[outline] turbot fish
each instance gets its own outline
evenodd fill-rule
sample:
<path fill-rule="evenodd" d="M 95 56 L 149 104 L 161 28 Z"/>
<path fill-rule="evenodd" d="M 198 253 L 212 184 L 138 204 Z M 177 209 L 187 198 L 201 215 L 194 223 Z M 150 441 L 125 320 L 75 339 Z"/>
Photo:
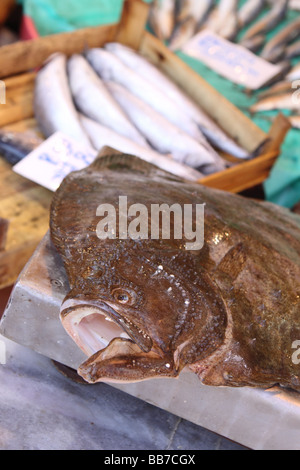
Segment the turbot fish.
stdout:
<path fill-rule="evenodd" d="M 73 102 L 72 96 L 70 91 L 67 74 L 67 59 L 64 54 L 58 53 L 49 58 L 41 70 L 37 74 L 34 90 L 34 113 L 39 126 L 45 137 L 49 137 L 53 134 L 58 131 L 62 132 L 86 146 L 91 146 L 90 142 L 81 125 L 79 120 L 78 113 Z"/>
<path fill-rule="evenodd" d="M 70 87 L 77 109 L 82 113 L 94 120 L 112 129 L 122 135 L 145 147 L 149 147 L 146 141 L 143 137 L 132 124 L 126 116 L 124 112 L 113 98 L 98 75 L 83 56 L 76 54 L 68 60 L 68 72 Z"/>
<path fill-rule="evenodd" d="M 125 46 L 118 43 L 108 43 L 104 48 L 118 57 L 124 64 L 149 81 L 160 90 L 181 109 L 182 113 L 188 115 L 198 126 L 207 139 L 218 149 L 230 154 L 238 158 L 249 158 L 249 154 L 222 130 L 210 116 L 209 116 L 180 88 L 170 79 L 154 65 L 135 51 Z"/>
<path fill-rule="evenodd" d="M 121 152 L 135 155 L 144 160 L 168 172 L 187 180 L 192 181 L 202 180 L 203 176 L 200 172 L 186 165 L 180 163 L 174 160 L 171 155 L 162 155 L 149 148 L 146 148 L 136 143 L 108 128 L 82 115 L 80 117 L 81 122 L 95 149 L 99 151 L 106 146 L 111 147 Z"/>
<path fill-rule="evenodd" d="M 171 154 L 175 160 L 185 164 L 194 168 L 199 168 L 202 173 L 210 173 L 224 170 L 226 167 L 225 163 L 213 149 L 205 139 L 201 142 L 195 140 L 167 120 L 148 105 L 131 93 L 125 88 L 113 82 L 107 82 L 107 87 L 113 96 L 141 132 L 158 152 L 162 154 Z"/>
<path fill-rule="evenodd" d="M 117 83 L 123 86 L 148 104 L 154 109 L 165 117 L 171 122 L 194 138 L 201 138 L 201 133 L 194 121 L 182 112 L 182 109 L 178 107 L 176 103 L 169 99 L 164 91 L 151 83 L 151 81 L 143 77 L 136 72 L 125 65 L 118 57 L 106 50 L 99 48 L 87 50 L 86 57 L 92 66 L 103 80 L 109 80 Z"/>
<path fill-rule="evenodd" d="M 169 39 L 173 31 L 175 24 L 175 0 L 154 0 L 152 3 L 149 16 L 149 23 L 155 35 L 160 39 L 164 41 Z"/>
<path fill-rule="evenodd" d="M 263 49 L 261 53 L 261 57 L 268 61 L 275 62 L 284 56 L 286 47 L 287 45 L 300 36 L 300 17 L 291 22 L 285 27 L 268 42 Z"/>
<path fill-rule="evenodd" d="M 78 374 L 88 382 L 128 383 L 163 377 L 176 378 L 185 368 L 193 371 L 204 385 L 213 386 L 271 388 L 274 384 L 300 390 L 299 364 L 293 360 L 294 344 L 300 337 L 300 217 L 286 209 L 181 180 L 135 157 L 115 154 L 96 159 L 91 166 L 67 176 L 54 196 L 51 209 L 50 227 L 51 239 L 63 262 L 71 288 L 61 304 L 60 316 L 63 327 L 87 358 L 78 368 Z M 163 237 L 156 228 L 154 208 L 168 208 L 176 215 L 181 214 L 176 223 L 170 222 L 170 235 Z M 197 229 L 193 233 L 181 222 L 181 236 L 178 229 L 187 205 L 191 210 L 185 215 L 199 212 L 196 226 L 205 228 L 203 240 Z M 111 236 L 104 236 L 105 226 Z M 104 214 L 110 210 L 110 218 Z"/>
<path fill-rule="evenodd" d="M 273 29 L 285 18 L 288 8 L 288 0 L 277 0 L 274 4 L 269 12 L 267 13 L 259 20 L 252 26 L 247 30 L 242 39 L 243 40 L 248 39 L 257 35 L 265 34 Z"/>

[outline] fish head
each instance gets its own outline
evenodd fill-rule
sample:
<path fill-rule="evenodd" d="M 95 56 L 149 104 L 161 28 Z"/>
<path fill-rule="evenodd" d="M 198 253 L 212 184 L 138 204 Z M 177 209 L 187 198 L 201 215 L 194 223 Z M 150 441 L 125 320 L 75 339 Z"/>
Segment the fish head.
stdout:
<path fill-rule="evenodd" d="M 200 281 L 196 282 L 199 272 L 192 273 L 187 270 L 183 254 L 178 258 L 170 253 L 166 256 L 141 253 L 136 250 L 126 250 L 112 261 L 107 256 L 103 264 L 105 272 L 85 280 L 85 285 L 75 286 L 67 296 L 61 308 L 61 320 L 65 329 L 88 358 L 78 369 L 78 373 L 87 381 L 91 383 L 103 381 L 114 382 L 134 382 L 156 377 L 176 377 L 188 362 L 193 362 L 201 348 L 208 351 L 216 349 L 220 336 L 214 343 L 214 329 L 224 332 L 225 327 L 226 311 L 216 297 L 216 286 L 212 287 L 210 279 L 203 272 Z M 210 330 L 210 343 L 206 345 L 208 334 Z M 196 284 L 191 282 L 194 276 Z"/>

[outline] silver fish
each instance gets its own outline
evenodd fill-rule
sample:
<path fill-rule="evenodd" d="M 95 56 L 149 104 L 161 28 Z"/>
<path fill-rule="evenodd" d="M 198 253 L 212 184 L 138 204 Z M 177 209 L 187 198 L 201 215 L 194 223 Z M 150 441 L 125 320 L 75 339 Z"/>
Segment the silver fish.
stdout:
<path fill-rule="evenodd" d="M 123 63 L 151 82 L 155 86 L 159 87 L 169 99 L 180 107 L 183 113 L 187 114 L 190 118 L 194 120 L 208 140 L 214 143 L 213 144 L 217 148 L 238 158 L 247 158 L 248 154 L 215 123 L 189 96 L 170 79 L 154 65 L 135 51 L 118 43 L 108 43 L 105 47 L 105 49 L 117 56 Z"/>
<path fill-rule="evenodd" d="M 149 146 L 143 137 L 132 124 L 123 111 L 108 91 L 103 82 L 84 57 L 78 54 L 74 54 L 68 61 L 68 72 L 71 91 L 76 105 L 79 111 L 94 120 L 112 129 L 139 144 L 149 148 Z"/>
<path fill-rule="evenodd" d="M 238 31 L 238 18 L 237 14 L 238 0 L 220 0 L 219 4 L 211 21 L 207 24 L 208 28 L 215 32 L 219 35 L 226 39 L 233 39 Z"/>
<path fill-rule="evenodd" d="M 159 87 L 152 84 L 150 78 L 145 78 L 129 67 L 126 66 L 118 57 L 104 49 L 97 48 L 88 50 L 86 54 L 87 59 L 102 79 L 116 82 L 128 89 L 132 93 L 144 101 L 159 113 L 165 117 L 171 122 L 195 139 L 203 140 L 203 137 L 195 122 L 190 118 L 187 113 L 182 112 L 182 109 L 166 95 L 165 91 Z"/>
<path fill-rule="evenodd" d="M 265 46 L 261 53 L 261 57 L 265 59 L 270 61 L 274 61 L 274 55 L 278 57 L 278 53 L 282 58 L 284 55 L 286 46 L 291 42 L 296 39 L 300 36 L 300 17 L 290 23 L 271 39 Z"/>
<path fill-rule="evenodd" d="M 248 0 L 240 9 L 238 12 L 238 21 L 240 28 L 243 28 L 247 26 L 253 21 L 256 19 L 263 9 L 266 3 L 266 0 Z"/>
<path fill-rule="evenodd" d="M 197 31 L 203 24 L 209 13 L 215 1 L 209 0 L 204 0 L 200 2 L 197 0 L 184 0 L 181 2 L 181 10 L 177 17 L 177 24 L 170 40 L 169 46 L 170 50 L 174 51 L 180 49 Z"/>
<path fill-rule="evenodd" d="M 295 80 L 299 80 L 300 78 L 300 64 L 297 64 L 288 72 L 286 76 L 286 80 L 291 82 Z"/>
<path fill-rule="evenodd" d="M 210 146 L 207 142 L 200 143 L 193 139 L 156 112 L 148 105 L 131 93 L 125 88 L 113 82 L 108 82 L 107 85 L 109 90 L 140 131 L 157 151 L 162 154 L 167 154 L 171 153 L 175 160 L 185 164 L 194 168 L 199 168 L 203 173 L 207 173 L 207 166 L 209 166 L 209 170 L 217 171 L 225 169 L 225 164 L 214 150 Z"/>
<path fill-rule="evenodd" d="M 240 43 L 240 45 L 246 48 L 252 52 L 255 53 L 259 51 L 263 46 L 264 45 L 266 40 L 266 36 L 264 35 L 258 35 L 248 39 L 243 39 Z"/>
<path fill-rule="evenodd" d="M 204 177 L 200 172 L 186 165 L 180 163 L 176 161 L 169 156 L 162 155 L 149 148 L 146 148 L 136 143 L 108 128 L 82 115 L 80 118 L 82 125 L 89 136 L 95 149 L 99 150 L 106 146 L 113 148 L 121 152 L 137 156 L 146 161 L 157 166 L 158 167 L 175 175 L 190 181 L 197 181 Z"/>
<path fill-rule="evenodd" d="M 169 39 L 172 33 L 175 26 L 175 0 L 154 0 L 152 3 L 149 16 L 149 23 L 154 33 L 160 40 L 164 41 Z"/>
<path fill-rule="evenodd" d="M 295 97 L 291 91 L 290 93 L 286 93 L 265 98 L 259 101 L 255 104 L 250 107 L 250 112 L 260 112 L 277 110 L 281 110 L 300 111 L 300 102 L 299 98 Z"/>
<path fill-rule="evenodd" d="M 288 0 L 280 0 L 276 1 L 269 12 L 265 15 L 251 27 L 247 30 L 242 39 L 248 39 L 257 35 L 265 34 L 273 29 L 285 18 L 288 8 Z"/>
<path fill-rule="evenodd" d="M 281 81 L 283 82 L 279 82 L 263 91 L 259 93 L 258 97 L 261 99 L 280 94 L 291 91 L 292 85 L 292 83 L 288 81 Z"/>
<path fill-rule="evenodd" d="M 285 58 L 288 59 L 292 59 L 300 56 L 300 40 L 297 40 L 296 42 L 286 47 L 285 52 Z"/>
<path fill-rule="evenodd" d="M 294 116 L 289 116 L 288 119 L 291 125 L 294 129 L 300 129 L 300 115 L 296 115 Z"/>
<path fill-rule="evenodd" d="M 78 115 L 72 99 L 67 76 L 67 59 L 65 55 L 61 54 L 52 55 L 37 75 L 34 90 L 34 107 L 35 117 L 41 130 L 46 137 L 49 137 L 56 132 L 60 131 L 80 142 L 85 145 L 91 146 L 90 142 L 80 123 Z"/>

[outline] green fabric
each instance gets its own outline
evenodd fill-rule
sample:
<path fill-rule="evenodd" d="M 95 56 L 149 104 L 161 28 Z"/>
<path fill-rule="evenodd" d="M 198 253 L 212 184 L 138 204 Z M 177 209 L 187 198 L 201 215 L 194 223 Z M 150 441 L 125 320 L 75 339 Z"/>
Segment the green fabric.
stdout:
<path fill-rule="evenodd" d="M 120 16 L 122 8 L 123 0 L 86 0 L 82 1 L 74 0 L 19 0 L 19 3 L 23 5 L 25 15 L 31 17 L 39 34 L 43 36 L 68 31 L 72 31 L 78 28 L 107 24 L 117 22 Z"/>
<path fill-rule="evenodd" d="M 80 27 L 111 23 L 118 21 L 121 13 L 123 0 L 86 0 L 82 2 L 75 0 L 19 0 L 23 5 L 25 14 L 32 18 L 39 33 L 43 35 L 73 30 Z M 292 129 L 289 133 L 285 141 L 280 158 L 274 166 L 270 176 L 264 185 L 267 199 L 271 201 L 289 208 L 300 200 L 300 154 L 299 150 L 300 136 L 300 131 Z M 261 113 L 251 116 L 248 111 L 249 107 L 256 101 L 256 93 L 249 97 L 240 86 L 234 84 L 215 73 L 200 62 L 181 53 L 177 53 L 181 58 L 255 122 L 259 127 L 268 132 L 276 112 Z M 279 31 L 283 26 L 296 17 L 297 12 L 289 11 L 287 18 L 268 36 L 271 37 Z M 239 4 L 243 4 L 245 0 L 241 0 Z M 146 0 L 149 4 L 152 0 Z"/>

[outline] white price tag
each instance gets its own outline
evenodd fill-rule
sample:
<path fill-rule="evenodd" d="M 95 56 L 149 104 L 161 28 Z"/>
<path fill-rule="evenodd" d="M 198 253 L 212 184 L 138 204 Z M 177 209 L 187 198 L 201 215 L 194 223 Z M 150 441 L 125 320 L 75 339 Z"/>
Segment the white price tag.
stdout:
<path fill-rule="evenodd" d="M 63 133 L 57 132 L 45 141 L 21 161 L 13 167 L 14 171 L 24 177 L 31 180 L 52 191 L 56 191 L 62 181 L 70 172 L 80 170 L 84 168 L 93 162 L 98 153 L 92 147 L 87 148 Z"/>
<path fill-rule="evenodd" d="M 224 77 L 235 83 L 246 87 L 255 90 L 260 88 L 280 72 L 280 66 L 272 64 L 261 58 L 245 48 L 222 38 L 209 30 L 203 30 L 184 45 L 182 51 L 187 54 L 203 62 L 209 67 Z"/>

